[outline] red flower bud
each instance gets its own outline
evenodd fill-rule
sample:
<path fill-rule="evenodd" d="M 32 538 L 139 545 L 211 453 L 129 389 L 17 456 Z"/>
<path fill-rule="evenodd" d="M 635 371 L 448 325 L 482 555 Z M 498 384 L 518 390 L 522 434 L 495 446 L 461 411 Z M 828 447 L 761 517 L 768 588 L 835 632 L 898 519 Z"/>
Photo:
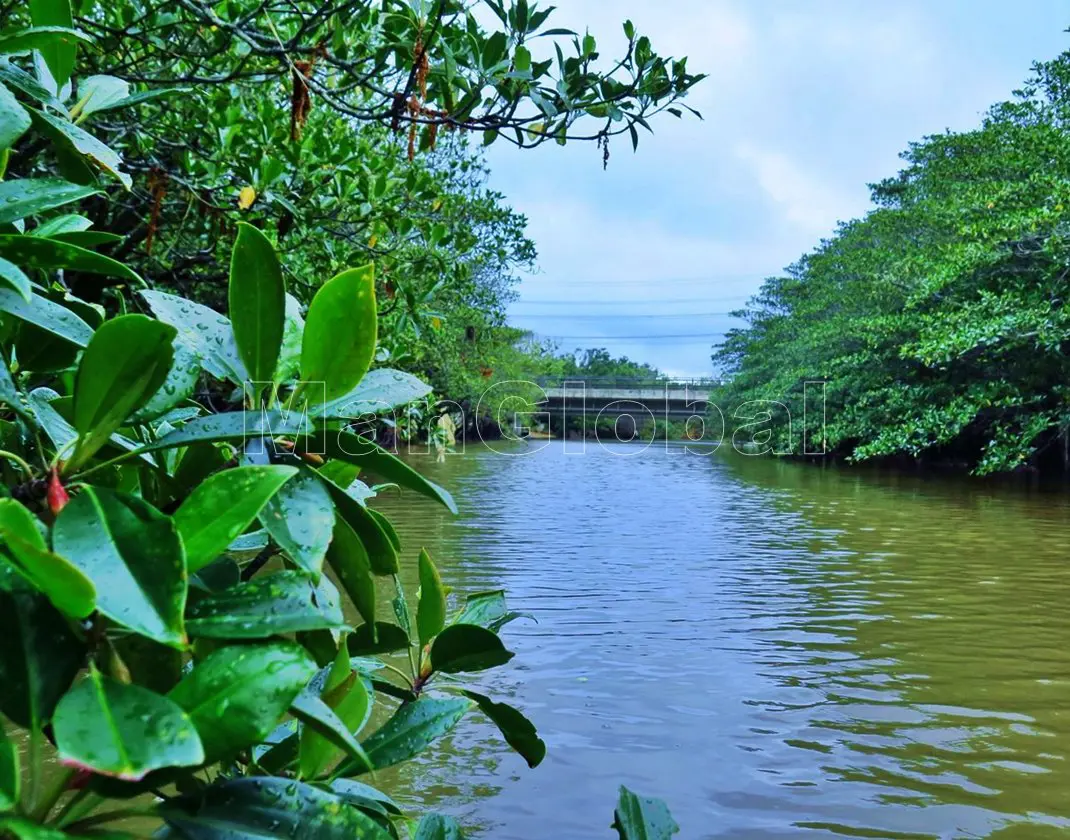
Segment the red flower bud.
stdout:
<path fill-rule="evenodd" d="M 46 497 L 48 507 L 54 516 L 58 515 L 70 500 L 69 495 L 59 479 L 58 470 L 54 468 L 48 483 Z"/>

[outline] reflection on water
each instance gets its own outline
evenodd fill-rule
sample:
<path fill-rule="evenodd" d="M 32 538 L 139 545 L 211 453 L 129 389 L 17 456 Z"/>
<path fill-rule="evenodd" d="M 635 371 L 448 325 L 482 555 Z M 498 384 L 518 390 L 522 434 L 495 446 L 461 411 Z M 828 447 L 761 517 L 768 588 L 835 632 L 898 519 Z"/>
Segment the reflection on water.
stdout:
<path fill-rule="evenodd" d="M 504 587 L 514 608 L 534 613 L 539 624 L 514 623 L 503 634 L 518 655 L 510 666 L 483 678 L 486 690 L 525 709 L 550 747 L 548 759 L 534 772 L 508 751 L 491 727 L 473 716 L 439 750 L 383 781 L 414 806 L 447 809 L 489 837 L 518 840 L 612 836 L 609 827 L 618 784 L 668 800 L 685 837 L 782 838 L 799 836 L 1044 838 L 1070 829 L 1070 510 L 1065 496 L 963 481 L 894 477 L 740 457 L 700 456 L 677 449 L 591 446 L 575 455 L 556 442 L 509 456 L 484 450 L 418 466 L 457 495 L 463 515 L 455 520 L 409 495 L 376 502 L 397 521 L 409 559 L 426 545 L 457 593 Z"/>

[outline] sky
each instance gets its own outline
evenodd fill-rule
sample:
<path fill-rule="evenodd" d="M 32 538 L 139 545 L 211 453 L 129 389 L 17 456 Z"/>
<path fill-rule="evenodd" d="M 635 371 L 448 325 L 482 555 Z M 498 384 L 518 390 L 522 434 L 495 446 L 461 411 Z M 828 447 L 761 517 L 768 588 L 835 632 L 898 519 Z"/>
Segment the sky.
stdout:
<path fill-rule="evenodd" d="M 688 70 L 710 74 L 686 99 L 705 119 L 661 117 L 634 154 L 626 137 L 612 145 L 608 171 L 602 172 L 601 152 L 586 142 L 519 151 L 501 140 L 487 150 L 492 188 L 503 192 L 512 208 L 526 215 L 539 255 L 538 271 L 524 276 L 509 320 L 542 336 L 557 338 L 562 349 L 600 346 L 679 376 L 711 375 L 710 347 L 735 321 L 729 317 L 769 277 L 817 245 L 841 221 L 863 215 L 869 207 L 868 184 L 898 172 L 900 151 L 927 134 L 973 128 L 990 105 L 1005 98 L 1028 77 L 1030 64 L 1070 49 L 1070 4 L 1063 0 L 602 0 L 559 0 L 548 25 L 591 30 L 606 58 L 625 48 L 621 22 L 629 17 L 662 55 L 688 56 Z"/>

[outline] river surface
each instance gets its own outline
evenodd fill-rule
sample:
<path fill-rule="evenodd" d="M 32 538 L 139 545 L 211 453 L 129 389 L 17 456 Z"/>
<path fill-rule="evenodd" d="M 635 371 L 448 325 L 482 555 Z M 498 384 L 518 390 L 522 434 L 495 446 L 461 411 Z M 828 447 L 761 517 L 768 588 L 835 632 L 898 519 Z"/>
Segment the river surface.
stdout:
<path fill-rule="evenodd" d="M 505 588 L 512 608 L 532 613 L 539 623 L 516 621 L 502 632 L 516 659 L 476 681 L 487 692 L 520 708 L 535 722 L 550 751 L 542 766 L 530 771 L 485 721 L 472 714 L 429 755 L 380 780 L 408 805 L 453 812 L 474 836 L 510 840 L 607 838 L 619 784 L 667 800 L 686 838 L 1052 838 L 1070 836 L 1070 510 L 1067 494 L 963 480 L 899 476 L 732 456 L 694 454 L 674 447 L 537 442 L 446 457 L 416 457 L 414 465 L 455 493 L 463 513 L 456 518 L 408 494 L 375 500 L 395 520 L 404 544 L 411 589 L 418 549 L 431 550 L 458 604 L 464 592 Z"/>

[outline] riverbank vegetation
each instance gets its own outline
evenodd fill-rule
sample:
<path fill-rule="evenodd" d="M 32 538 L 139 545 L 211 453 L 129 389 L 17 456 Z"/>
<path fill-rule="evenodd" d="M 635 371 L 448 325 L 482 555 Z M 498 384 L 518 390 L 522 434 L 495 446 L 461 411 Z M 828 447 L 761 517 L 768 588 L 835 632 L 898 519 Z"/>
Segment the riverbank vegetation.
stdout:
<path fill-rule="evenodd" d="M 0 838 L 145 837 L 145 824 L 171 838 L 462 838 L 462 827 L 446 815 L 406 813 L 373 786 L 376 771 L 412 759 L 478 709 L 533 768 L 546 747 L 523 714 L 457 681 L 512 659 L 497 631 L 515 618 L 499 591 L 451 599 L 430 555 L 402 544 L 390 522 L 370 505 L 379 480 L 456 509 L 450 495 L 354 430 L 351 420 L 409 406 L 432 389 L 405 368 L 449 374 L 448 353 L 463 353 L 497 317 L 510 268 L 532 257 L 520 220 L 486 189 L 469 138 L 509 140 L 523 146 L 630 135 L 679 102 L 697 79 L 625 24 L 626 52 L 607 74 L 596 70 L 596 42 L 546 27 L 551 10 L 487 0 L 490 30 L 458 3 L 225 4 L 36 0 L 0 3 L 0 469 Z M 676 829 L 662 804 L 622 791 L 614 822 L 620 837 L 667 837 Z M 527 44 L 540 35 L 560 38 L 547 61 L 536 58 Z M 405 592 L 397 577 L 403 561 L 418 568 L 419 592 Z"/>
<path fill-rule="evenodd" d="M 765 399 L 764 447 L 783 454 L 810 452 L 829 451 L 853 459 L 898 458 L 956 462 L 982 475 L 1023 468 L 1070 467 L 1070 393 L 1068 389 L 1070 331 L 1070 55 L 1037 65 L 1027 84 L 1008 101 L 992 107 L 976 130 L 930 136 L 908 148 L 901 173 L 871 186 L 875 209 L 863 218 L 841 224 L 836 233 L 780 275 L 769 279 L 739 316 L 748 321 L 715 349 L 714 363 L 732 378 L 715 400 L 731 407 Z M 806 382 L 827 382 L 824 419 L 818 389 L 810 389 L 810 412 L 803 410 Z"/>

